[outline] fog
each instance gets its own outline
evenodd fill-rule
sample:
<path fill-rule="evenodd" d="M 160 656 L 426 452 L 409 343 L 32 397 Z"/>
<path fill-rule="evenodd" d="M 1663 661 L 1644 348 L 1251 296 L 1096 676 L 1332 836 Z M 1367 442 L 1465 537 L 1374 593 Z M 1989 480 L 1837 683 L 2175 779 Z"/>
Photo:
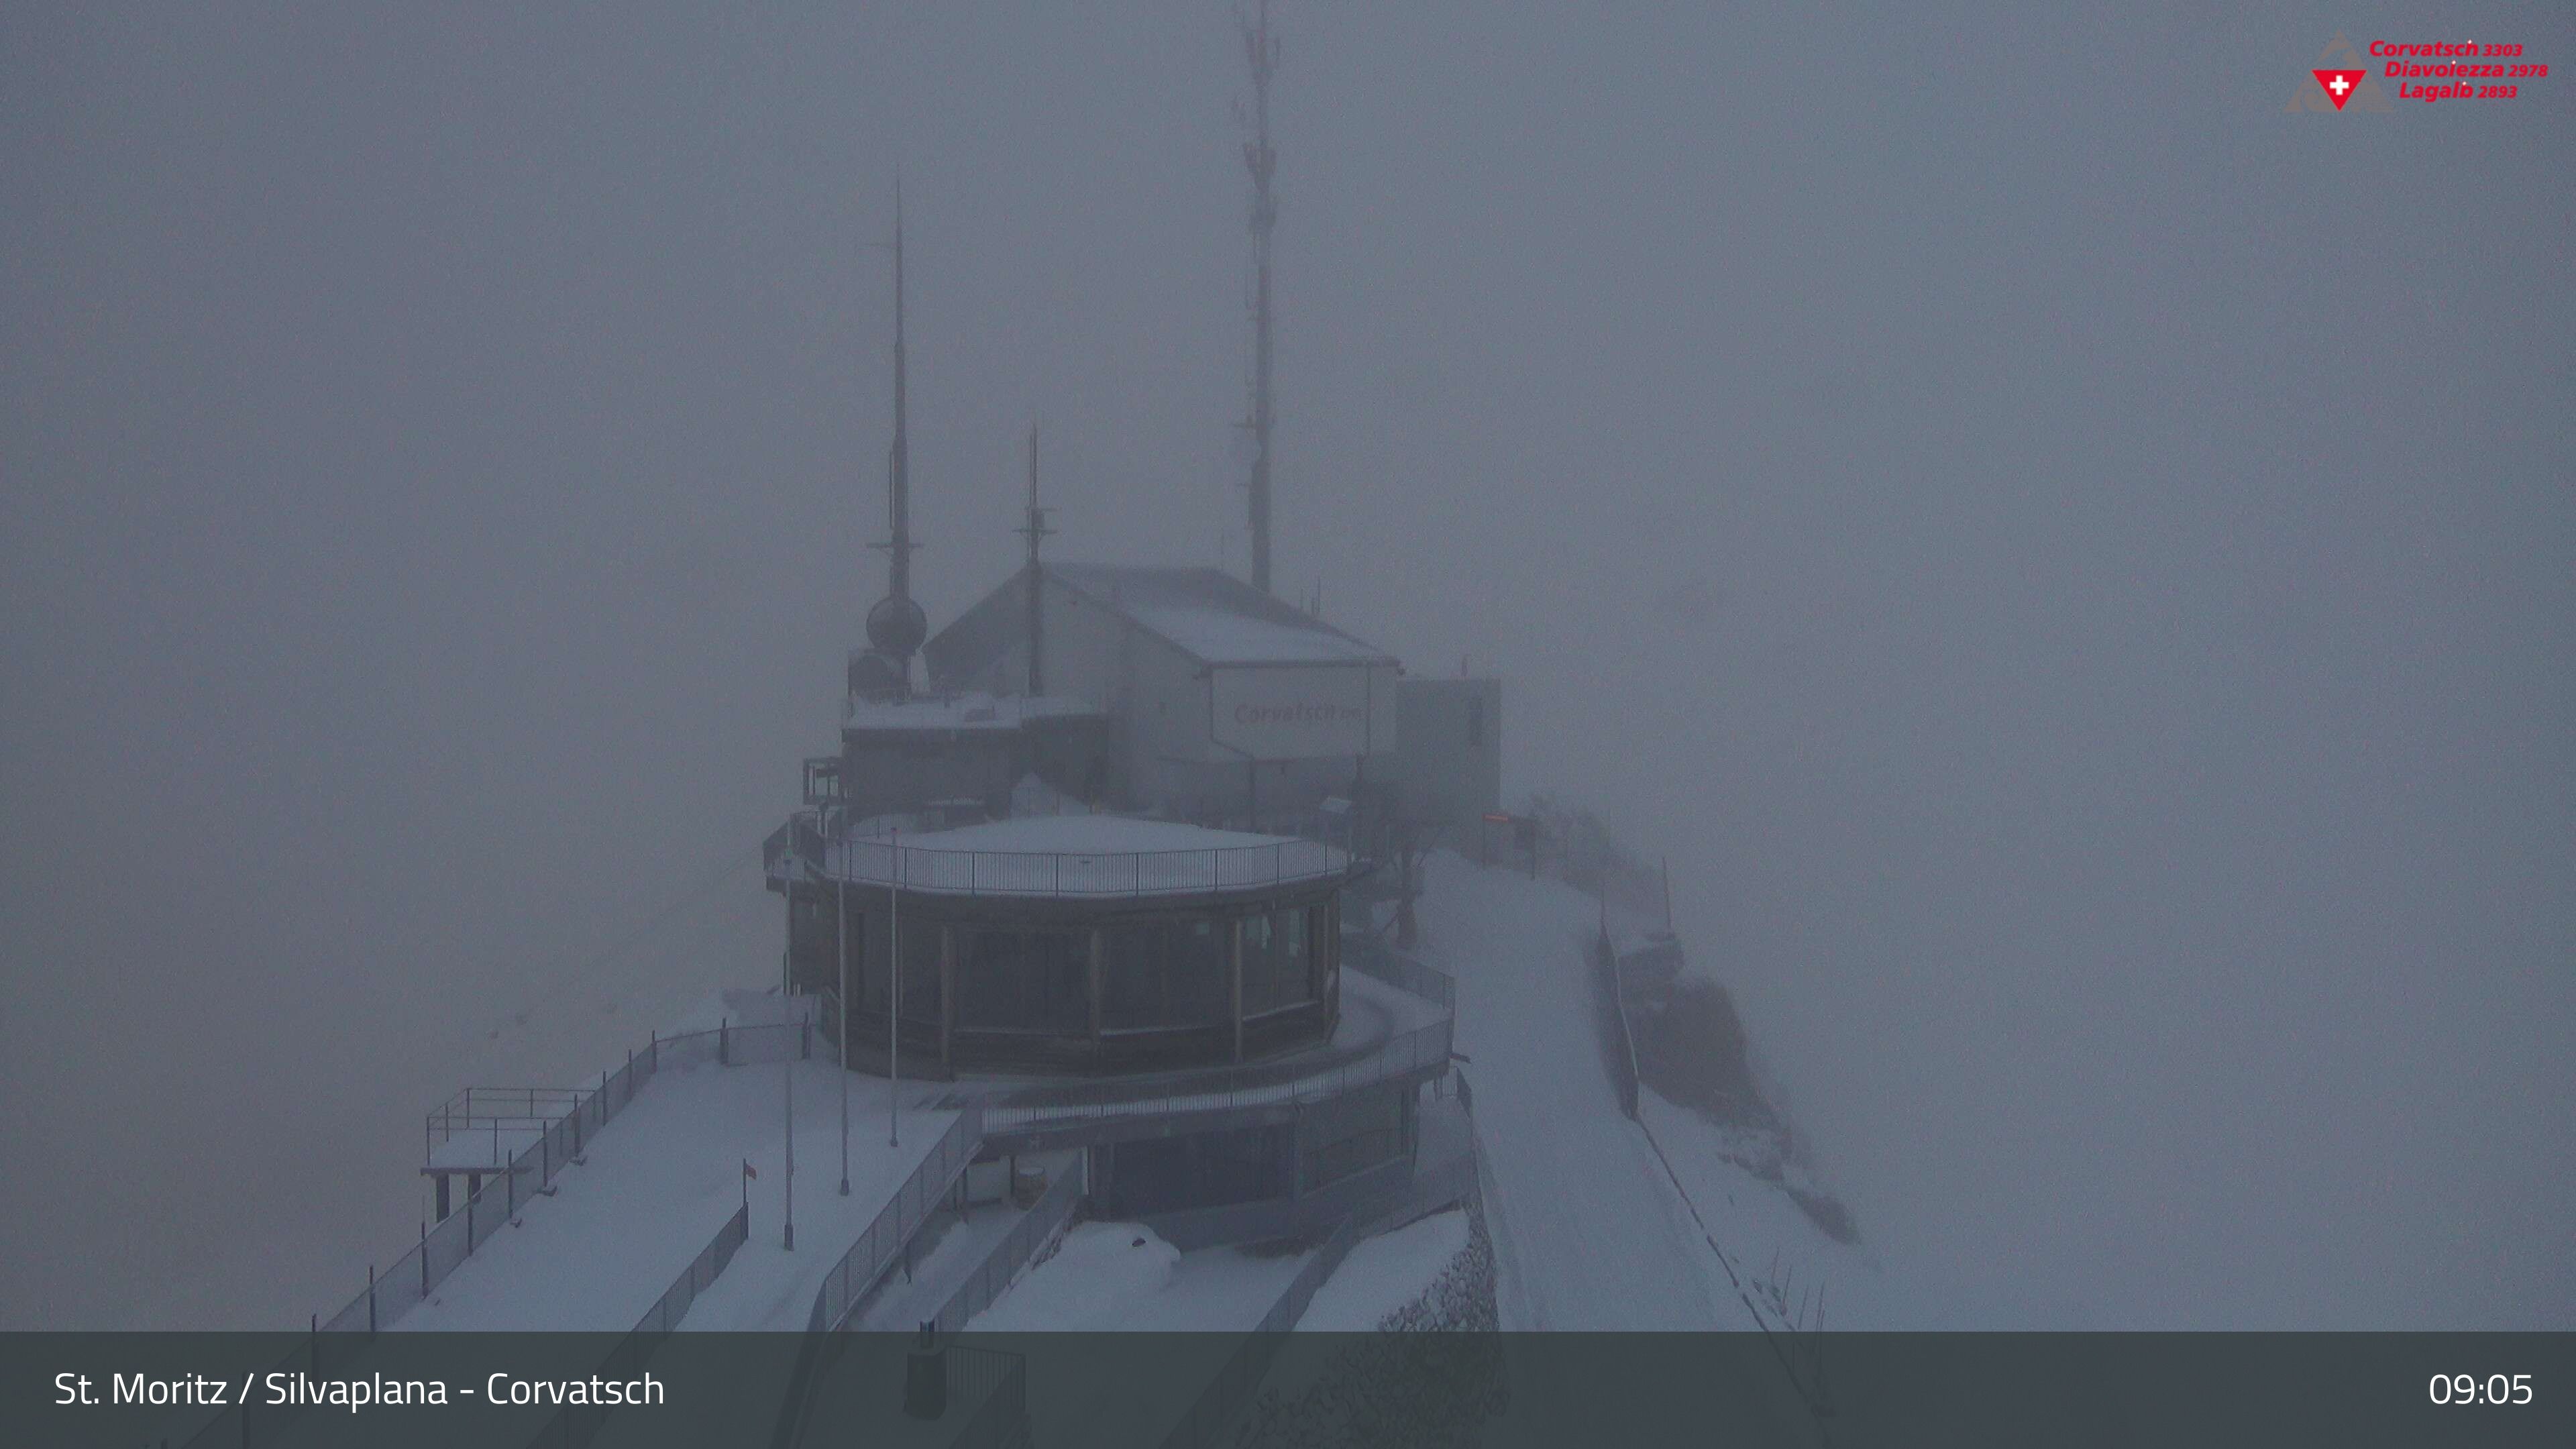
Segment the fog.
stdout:
<path fill-rule="evenodd" d="M 2109 20 L 2031 4 L 1965 16 L 1281 4 L 1278 564 L 1282 587 L 1426 673 L 1501 671 L 1509 786 L 1586 802 L 1670 868 L 1693 959 L 1730 985 L 1806 1143 L 1890 1270 L 1954 1285 L 1960 1326 L 2576 1326 L 2576 299 L 2570 78 L 2497 102 L 2285 115 L 2331 37 L 2501 40 L 2576 65 L 2576 20 L 2553 9 L 2351 7 L 2173 7 Z M 1061 558 L 1243 564 L 1235 440 L 1247 363 L 1240 45 L 1222 6 L 776 11 L 17 7 L 0 18 L 0 840 L 1 1323 L 283 1325 L 342 1300 L 414 1233 L 417 1115 L 460 1084 L 577 1078 L 708 986 L 774 971 L 774 902 L 742 866 L 832 735 L 842 656 L 881 585 L 893 184 L 906 198 L 917 587 L 936 626 L 1014 567 L 1021 438 L 1037 417 Z"/>

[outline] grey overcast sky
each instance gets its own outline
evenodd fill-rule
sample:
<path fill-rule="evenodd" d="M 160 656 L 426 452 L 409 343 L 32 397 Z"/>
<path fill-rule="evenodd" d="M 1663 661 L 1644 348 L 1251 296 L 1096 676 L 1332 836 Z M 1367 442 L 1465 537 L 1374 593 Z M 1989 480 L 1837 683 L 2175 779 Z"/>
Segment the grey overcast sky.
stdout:
<path fill-rule="evenodd" d="M 1691 951 L 1737 992 L 1765 1063 L 1881 1259 L 1956 1285 L 1959 1325 L 2576 1326 L 2576 296 L 2576 11 L 2560 5 L 1774 7 L 1279 3 L 1280 578 L 1423 672 L 1502 671 L 1510 784 L 1588 802 L 1672 865 Z M 795 760 L 828 744 L 841 655 L 876 593 L 890 314 L 884 252 L 898 167 L 910 225 L 914 475 L 922 594 L 940 622 L 1011 568 L 1019 438 L 1039 415 L 1065 557 L 1241 564 L 1232 438 L 1247 362 L 1239 46 L 1222 5 L 14 5 L 0 12 L 0 595 L 0 1323 L 299 1325 L 412 1235 L 411 1123 L 464 1077 L 569 1079 L 648 1025 L 588 963 L 673 899 L 699 901 L 708 955 L 757 978 L 766 900 L 735 863 L 792 800 Z M 2332 37 L 2516 41 L 2561 72 L 2509 101 L 2286 115 Z"/>

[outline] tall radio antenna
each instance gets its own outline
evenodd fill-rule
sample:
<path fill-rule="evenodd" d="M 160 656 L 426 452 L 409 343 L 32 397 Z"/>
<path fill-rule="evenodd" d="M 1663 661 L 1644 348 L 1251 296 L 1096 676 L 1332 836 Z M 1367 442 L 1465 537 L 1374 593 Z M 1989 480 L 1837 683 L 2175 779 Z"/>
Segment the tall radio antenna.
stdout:
<path fill-rule="evenodd" d="M 900 699 L 910 695 L 911 658 L 927 637 L 926 616 L 910 592 L 910 562 L 914 548 L 909 525 L 906 369 L 904 322 L 903 223 L 899 176 L 895 186 L 895 234 L 893 243 L 895 314 L 893 351 L 894 429 L 889 451 L 888 496 L 890 538 L 880 546 L 889 552 L 888 591 L 867 616 L 866 631 L 873 650 L 882 662 L 873 667 L 892 698 Z"/>
<path fill-rule="evenodd" d="M 1026 522 L 1018 531 L 1027 538 L 1026 593 L 1025 603 L 1028 644 L 1027 691 L 1031 697 L 1044 695 L 1042 579 L 1040 561 L 1041 540 L 1056 531 L 1047 525 L 1047 510 L 1039 505 L 1038 452 L 1039 425 L 1032 421 L 1028 436 L 1028 456 Z"/>
<path fill-rule="evenodd" d="M 1257 0 L 1253 20 L 1241 25 L 1253 83 L 1253 138 L 1243 146 L 1253 192 L 1249 226 L 1253 241 L 1254 279 L 1253 315 L 1254 351 L 1250 416 L 1246 423 L 1253 445 L 1249 485 L 1249 519 L 1251 539 L 1251 583 L 1265 593 L 1271 592 L 1271 482 L 1273 411 L 1271 390 L 1273 369 L 1271 275 L 1271 238 L 1277 215 L 1272 183 L 1276 160 L 1269 132 L 1269 83 L 1279 56 L 1279 45 L 1267 26 L 1267 0 Z"/>

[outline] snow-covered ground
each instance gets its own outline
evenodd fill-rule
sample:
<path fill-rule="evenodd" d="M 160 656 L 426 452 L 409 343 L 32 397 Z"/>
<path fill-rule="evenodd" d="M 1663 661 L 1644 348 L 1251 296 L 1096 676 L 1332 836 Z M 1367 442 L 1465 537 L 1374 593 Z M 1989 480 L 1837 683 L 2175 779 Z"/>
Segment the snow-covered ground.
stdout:
<path fill-rule="evenodd" d="M 1125 1445 L 1158 1443 L 1197 1391 L 1220 1368 L 1285 1289 L 1310 1254 L 1257 1255 L 1230 1246 L 1183 1253 L 1139 1224 L 1091 1222 L 1070 1229 L 1057 1253 L 1036 1267 L 967 1327 L 976 1334 L 1058 1330 L 1179 1330 L 1158 1342 L 1172 1394 L 1139 1394 L 1135 1385 L 1093 1373 L 1080 1355 L 1037 1353 L 1030 1358 L 1029 1403 L 1035 1442 L 1044 1444 Z"/>
<path fill-rule="evenodd" d="M 1452 1209 L 1357 1244 L 1314 1295 L 1296 1328 L 1308 1331 L 1368 1331 L 1423 1295 L 1469 1243 L 1467 1213 Z"/>
<path fill-rule="evenodd" d="M 1484 1154 L 1484 1212 L 1495 1250 L 1498 1304 L 1504 1329 L 1683 1329 L 1753 1331 L 1756 1327 L 1642 1128 L 1623 1116 L 1606 1067 L 1585 951 L 1599 925 L 1594 900 L 1560 882 L 1487 869 L 1443 851 L 1433 856 L 1419 911 L 1422 959 L 1459 980 L 1458 1036 Z M 1730 1433 L 1746 1442 L 1813 1443 L 1817 1427 L 1786 1376 L 1730 1357 L 1711 1368 L 1734 1376 L 1716 1389 L 1735 1412 Z M 1582 1442 L 1599 1436 L 1599 1395 L 1551 1395 L 1546 1373 L 1513 1373 L 1516 1392 L 1495 1428 L 1505 1442 Z M 1505 1354 L 1544 1353 L 1545 1339 L 1506 1338 Z"/>
<path fill-rule="evenodd" d="M 1182 1253 L 1141 1224 L 1089 1222 L 1071 1228 L 1057 1253 L 1035 1268 L 968 1325 L 973 1332 L 1092 1329 L 1240 1332 L 1256 1325 L 1305 1261 L 1307 1253 L 1257 1254 L 1229 1246 Z"/>
<path fill-rule="evenodd" d="M 425 1300 L 394 1325 L 404 1329 L 626 1329 L 645 1313 L 743 1201 L 743 1161 L 752 1163 L 750 1238 L 685 1319 L 686 1327 L 802 1328 L 821 1278 L 955 1115 L 922 1105 L 934 1088 L 906 1087 L 900 1150 L 887 1147 L 887 1086 L 880 1080 L 851 1075 L 851 1196 L 839 1197 L 839 1073 L 825 1060 L 794 1063 L 797 1251 L 780 1246 L 785 1183 L 784 1064 L 692 1067 L 661 1072 L 587 1145 L 584 1163 L 565 1167 L 555 1179 L 556 1193 L 523 1203 L 518 1226 L 501 1225 Z"/>
<path fill-rule="evenodd" d="M 961 1220 L 948 1220 L 907 1272 L 897 1268 L 859 1307 L 853 1326 L 858 1331 L 909 1332 L 939 1312 L 1028 1214 L 1006 1199 L 972 1206 Z M 1050 1182 L 1084 1171 L 1079 1150 L 1020 1157 L 1019 1166 L 1044 1169 Z"/>
<path fill-rule="evenodd" d="M 1584 951 L 1598 919 L 1594 901 L 1559 882 L 1480 868 L 1445 850 L 1433 856 L 1420 905 L 1420 957 L 1458 980 L 1458 1049 L 1468 1057 L 1476 1120 L 1487 1160 L 1487 1204 L 1497 1253 L 1502 1324 L 1507 1329 L 1700 1329 L 1749 1327 L 1730 1291 L 1721 1303 L 1710 1281 L 1717 1268 L 1641 1131 L 1624 1117 L 1604 1067 Z"/>
<path fill-rule="evenodd" d="M 1773 1326 L 1792 1329 L 1880 1330 L 1940 1328 L 1956 1320 L 1952 1307 L 1892 1274 L 1864 1245 L 1845 1244 L 1827 1236 L 1781 1188 L 1733 1161 L 1726 1130 L 1646 1089 L 1641 1094 L 1641 1115 L 1672 1163 L 1673 1171 L 1747 1291 Z"/>

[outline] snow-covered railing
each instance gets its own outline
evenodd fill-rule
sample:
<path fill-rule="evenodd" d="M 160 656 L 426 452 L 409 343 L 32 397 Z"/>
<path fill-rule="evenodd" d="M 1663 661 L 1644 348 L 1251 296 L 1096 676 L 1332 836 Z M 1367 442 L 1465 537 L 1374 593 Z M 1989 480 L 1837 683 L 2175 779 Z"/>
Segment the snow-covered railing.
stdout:
<path fill-rule="evenodd" d="M 795 1445 L 817 1381 L 837 1354 L 837 1341 L 859 1299 L 871 1288 L 965 1170 L 981 1146 L 983 1133 L 979 1108 L 971 1104 L 963 1109 L 880 1211 L 825 1276 L 816 1293 L 804 1340 L 773 1433 L 774 1446 Z"/>
<path fill-rule="evenodd" d="M 1058 1175 L 1041 1197 L 939 1309 L 932 1320 L 940 1333 L 958 1332 L 1001 1293 L 1047 1240 L 1066 1227 L 1084 1196 L 1082 1172 L 1078 1165 L 1075 1170 Z"/>
<path fill-rule="evenodd" d="M 1640 1079 L 1633 1029 L 1628 1015 L 1618 953 L 1605 929 L 1591 948 L 1596 1008 L 1603 1019 L 1604 1048 L 1607 1062 L 1624 1114 L 1633 1121 L 1642 1121 L 1640 1113 Z"/>
<path fill-rule="evenodd" d="M 434 1109 L 425 1117 L 425 1164 L 451 1163 L 463 1170 L 477 1166 L 496 1172 L 511 1156 L 563 1120 L 579 1113 L 595 1088 L 468 1087 Z"/>
<path fill-rule="evenodd" d="M 1187 1449 L 1215 1445 L 1263 1379 L 1287 1332 L 1294 1328 L 1316 1293 L 1362 1236 L 1362 1215 L 1356 1212 L 1338 1224 L 1280 1294 L 1258 1325 L 1243 1339 L 1179 1421 L 1161 1440 L 1163 1449 Z"/>
<path fill-rule="evenodd" d="M 713 1283 L 748 1237 L 748 1205 L 740 1206 L 665 1292 L 593 1372 L 598 1378 L 637 1379 L 659 1345 L 678 1325 L 698 1295 Z M 595 1438 L 612 1405 L 566 1405 L 559 1409 L 530 1443 L 530 1449 L 581 1449 Z"/>
<path fill-rule="evenodd" d="M 987 1132 L 1023 1134 L 1142 1114 L 1161 1115 L 1309 1101 L 1341 1095 L 1370 1084 L 1445 1070 L 1451 1056 L 1453 1023 L 1445 1017 L 1390 1039 L 1367 1052 L 1319 1070 L 1294 1061 L 1250 1064 L 1177 1073 L 1158 1082 L 1153 1092 L 1141 1095 L 1134 1086 L 1114 1083 L 1046 1092 L 987 1107 L 982 1115 Z"/>
<path fill-rule="evenodd" d="M 1456 983 L 1449 975 L 1389 949 L 1375 933 L 1347 932 L 1342 936 L 1342 965 L 1415 996 L 1455 1011 Z"/>
<path fill-rule="evenodd" d="M 650 1039 L 645 1049 L 602 1077 L 598 1087 L 574 1089 L 469 1089 L 430 1114 L 431 1152 L 442 1112 L 452 1127 L 462 1127 L 482 1113 L 481 1130 L 488 1131 L 495 1116 L 515 1116 L 513 1131 L 526 1145 L 485 1167 L 486 1181 L 454 1212 L 433 1226 L 424 1222 L 418 1242 L 383 1273 L 370 1268 L 368 1287 L 331 1316 L 314 1315 L 310 1340 L 279 1367 L 323 1376 L 325 1368 L 344 1372 L 377 1333 L 422 1301 L 475 1250 L 582 1153 L 587 1143 L 661 1070 L 706 1063 L 747 1064 L 829 1054 L 833 1044 L 805 1012 L 795 1020 L 746 1027 L 724 1022 L 714 1029 Z M 185 1442 L 190 1446 L 248 1446 L 272 1442 L 301 1410 L 290 1405 L 254 1414 L 236 1403 Z M 546 1115 L 559 1101 L 570 1105 L 560 1116 Z"/>
<path fill-rule="evenodd" d="M 860 839 L 842 842 L 830 850 L 831 871 L 859 884 L 898 886 L 905 891 L 934 894 L 1117 897 L 1197 894 L 1262 888 L 1335 877 L 1349 870 L 1350 854 L 1337 847 L 1310 840 L 1287 840 L 1244 846 L 1145 852 L 1095 852 L 1009 851 L 929 848 Z"/>
<path fill-rule="evenodd" d="M 1023 1354 L 953 1343 L 945 1347 L 950 1402 L 977 1404 L 975 1411 L 951 1442 L 951 1449 L 1007 1449 L 1028 1444 L 1026 1413 L 1026 1360 Z"/>
<path fill-rule="evenodd" d="M 873 1285 L 967 1167 L 980 1145 L 983 1133 L 980 1110 L 971 1105 L 963 1109 L 867 1227 L 829 1271 L 817 1291 L 807 1330 L 813 1333 L 841 1329 L 859 1298 Z"/>

